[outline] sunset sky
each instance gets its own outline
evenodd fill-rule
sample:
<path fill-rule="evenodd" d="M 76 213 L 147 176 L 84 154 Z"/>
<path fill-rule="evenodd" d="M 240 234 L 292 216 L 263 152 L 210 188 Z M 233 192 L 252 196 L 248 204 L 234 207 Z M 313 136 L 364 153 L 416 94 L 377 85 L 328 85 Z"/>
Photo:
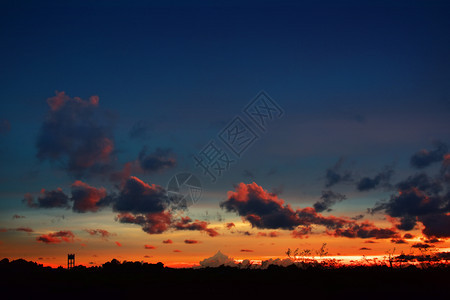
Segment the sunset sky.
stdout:
<path fill-rule="evenodd" d="M 87 5 L 74 1 L 1 1 L 0 19 L 0 258 L 21 258 L 52 266 L 66 265 L 67 253 L 76 253 L 76 264 L 99 265 L 112 259 L 163 263 L 169 266 L 190 266 L 220 251 L 236 259 L 285 258 L 287 248 L 316 249 L 326 242 L 331 256 L 384 255 L 389 249 L 408 253 L 422 244 L 438 251 L 450 248 L 450 7 L 448 1 L 150 1 L 133 1 L 100 1 Z M 184 210 L 168 200 L 169 180 L 182 172 L 194 175 L 201 186 L 201 197 Z"/>

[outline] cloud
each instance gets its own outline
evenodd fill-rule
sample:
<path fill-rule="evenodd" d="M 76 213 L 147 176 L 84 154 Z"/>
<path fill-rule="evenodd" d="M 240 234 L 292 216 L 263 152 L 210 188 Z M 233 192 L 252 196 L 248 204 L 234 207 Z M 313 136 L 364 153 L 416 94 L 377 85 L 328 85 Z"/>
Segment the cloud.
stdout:
<path fill-rule="evenodd" d="M 15 214 L 11 217 L 14 219 L 19 219 L 24 218 L 26 217 L 21 215 Z"/>
<path fill-rule="evenodd" d="M 329 191 L 322 191 L 322 194 L 320 198 L 321 200 L 313 204 L 314 209 L 318 212 L 329 211 L 331 211 L 330 207 L 337 203 L 347 199 L 345 195 L 328 190 Z"/>
<path fill-rule="evenodd" d="M 361 219 L 365 217 L 363 216 L 365 215 L 361 214 L 353 217 L 351 217 L 351 219 L 356 221 Z"/>
<path fill-rule="evenodd" d="M 406 239 L 411 239 L 415 237 L 411 234 L 409 233 L 405 233 L 407 234 L 404 234 L 403 238 Z"/>
<path fill-rule="evenodd" d="M 328 188 L 336 184 L 343 182 L 349 182 L 353 181 L 351 172 L 347 170 L 342 171 L 341 169 L 344 162 L 344 158 L 341 157 L 333 167 L 329 168 L 326 170 L 325 179 L 326 179 L 325 186 L 326 187 Z"/>
<path fill-rule="evenodd" d="M 68 96 L 63 92 L 57 92 L 55 96 L 48 99 L 47 102 L 50 108 L 45 120 L 41 126 L 36 144 L 37 148 L 37 157 L 42 161 L 46 160 L 57 163 L 72 176 L 79 178 L 91 175 L 103 174 L 111 169 L 114 158 L 114 142 L 111 127 L 111 120 L 106 119 L 101 113 L 98 108 L 99 100 L 98 96 L 91 96 L 89 100 L 84 100 L 78 97 L 72 98 Z"/>
<path fill-rule="evenodd" d="M 0 232 L 15 231 L 25 232 L 29 233 L 34 232 L 33 229 L 32 229 L 28 227 L 18 227 L 16 228 L 10 228 L 8 229 L 4 228 L 0 228 Z"/>
<path fill-rule="evenodd" d="M 61 188 L 57 188 L 56 190 L 49 191 L 42 189 L 36 201 L 30 193 L 27 193 L 24 197 L 23 202 L 27 204 L 29 207 L 36 208 L 70 208 L 70 204 L 69 200 L 73 202 L 72 209 L 73 211 L 78 213 L 91 212 L 96 212 L 101 208 L 110 204 L 113 199 L 109 196 L 107 194 L 105 189 L 92 187 L 81 181 L 77 180 L 72 185 L 72 194 L 70 198 L 63 192 Z"/>
<path fill-rule="evenodd" d="M 159 234 L 171 229 L 178 230 L 196 230 L 204 232 L 213 237 L 219 234 L 216 230 L 208 227 L 208 222 L 197 220 L 193 221 L 188 217 L 186 217 L 175 220 L 168 206 L 168 200 L 166 192 L 164 188 L 158 185 L 145 183 L 136 177 L 131 176 L 124 185 L 117 196 L 113 197 L 113 210 L 120 213 L 116 216 L 116 220 L 122 223 L 127 223 L 140 225 L 144 231 L 150 234 Z"/>
<path fill-rule="evenodd" d="M 143 231 L 152 234 L 161 234 L 169 229 L 172 221 L 172 215 L 168 212 L 161 212 L 157 213 L 139 214 L 137 215 L 129 213 L 121 213 L 115 218 L 121 223 L 125 223 L 136 224 L 141 226 Z"/>
<path fill-rule="evenodd" d="M 171 149 L 164 149 L 158 148 L 152 153 L 147 153 L 148 150 L 145 146 L 139 154 L 138 159 L 141 169 L 147 172 L 155 172 L 163 170 L 169 168 L 176 166 L 176 160 L 174 155 Z"/>
<path fill-rule="evenodd" d="M 431 214 L 424 216 L 419 217 L 419 220 L 425 227 L 422 232 L 426 235 L 431 237 L 444 238 L 450 238 L 450 215 L 442 213 L 443 214 Z"/>
<path fill-rule="evenodd" d="M 228 256 L 218 251 L 216 254 L 199 262 L 200 266 L 204 268 L 206 267 L 210 267 L 231 266 L 233 267 L 237 265 L 236 264 L 234 260 Z"/>
<path fill-rule="evenodd" d="M 153 184 L 149 184 L 145 183 L 137 177 L 131 176 L 126 182 L 118 197 L 114 203 L 113 208 L 115 211 L 122 212 L 130 212 L 135 214 L 144 213 L 161 213 L 167 208 L 167 198 L 165 189 L 163 187 Z"/>
<path fill-rule="evenodd" d="M 4 135 L 8 133 L 10 131 L 11 127 L 10 122 L 6 119 L 0 119 L 0 135 Z"/>
<path fill-rule="evenodd" d="M 101 229 L 86 229 L 84 230 L 90 234 L 90 235 L 95 236 L 100 236 L 102 239 L 107 240 L 110 236 L 114 236 L 116 234 L 108 232 L 107 230 Z"/>
<path fill-rule="evenodd" d="M 253 250 L 249 249 L 241 249 L 240 252 L 255 252 Z"/>
<path fill-rule="evenodd" d="M 81 213 L 90 212 L 97 212 L 100 208 L 109 204 L 105 199 L 107 195 L 105 188 L 96 188 L 89 185 L 81 181 L 77 180 L 72 185 L 72 195 L 71 199 L 73 202 L 73 211 Z"/>
<path fill-rule="evenodd" d="M 418 243 L 413 244 L 411 247 L 414 248 L 423 248 L 423 249 L 435 247 L 434 245 L 431 245 L 418 242 Z"/>
<path fill-rule="evenodd" d="M 173 223 L 173 227 L 178 230 L 197 230 L 199 231 L 206 232 L 209 236 L 213 237 L 219 235 L 219 233 L 215 230 L 207 227 L 208 223 L 204 221 L 201 221 L 197 220 L 193 221 L 188 217 L 182 217 L 180 221 Z"/>
<path fill-rule="evenodd" d="M 400 244 L 407 244 L 408 242 L 403 239 L 399 238 L 397 239 L 393 239 L 392 238 L 391 243 Z"/>
<path fill-rule="evenodd" d="M 305 225 L 307 226 L 300 226 L 296 228 L 296 229 L 292 231 L 291 235 L 295 238 L 308 238 L 309 234 L 311 234 L 312 230 L 312 227 L 309 225 Z"/>
<path fill-rule="evenodd" d="M 381 211 L 386 213 L 391 217 L 397 218 L 400 222 L 397 226 L 398 229 L 409 231 L 416 227 L 417 222 L 421 222 L 424 226 L 422 233 L 430 237 L 450 237 L 450 193 L 447 191 L 450 186 L 442 177 L 431 177 L 424 173 L 420 173 L 409 177 L 395 185 L 399 190 L 397 194 L 393 194 L 388 201 L 380 202 L 370 211 L 373 213 Z M 443 186 L 448 188 L 446 193 Z"/>
<path fill-rule="evenodd" d="M 116 218 L 120 223 L 128 223 L 140 225 L 144 231 L 150 234 L 159 234 L 169 229 L 172 222 L 172 214 L 166 210 L 167 206 L 167 198 L 165 189 L 158 185 L 145 183 L 138 178 L 131 176 L 126 182 L 119 194 L 116 198 L 113 205 L 113 210 L 119 212 Z"/>
<path fill-rule="evenodd" d="M 57 188 L 56 190 L 49 191 L 42 189 L 39 196 L 38 195 L 37 202 L 33 200 L 33 196 L 29 193 L 25 194 L 23 202 L 26 203 L 29 207 L 36 208 L 69 208 L 69 197 L 63 192 L 61 188 Z"/>
<path fill-rule="evenodd" d="M 273 229 L 281 228 L 284 229 L 292 229 L 298 225 L 299 220 L 294 211 L 288 205 L 284 205 L 284 201 L 276 196 L 264 190 L 255 183 L 249 184 L 240 183 L 236 188 L 236 192 L 230 191 L 228 193 L 228 199 L 220 204 L 220 206 L 228 211 L 234 211 L 251 223 L 253 227 Z"/>
<path fill-rule="evenodd" d="M 120 242 L 116 241 L 115 240 L 115 244 L 119 247 L 122 247 L 122 244 Z"/>
<path fill-rule="evenodd" d="M 365 251 L 372 250 L 371 248 L 363 247 L 358 249 L 361 251 Z"/>
<path fill-rule="evenodd" d="M 60 231 L 51 233 L 47 234 L 44 234 L 36 238 L 37 242 L 42 242 L 47 244 L 51 244 L 65 242 L 73 242 L 73 240 L 75 236 L 71 231 Z"/>
<path fill-rule="evenodd" d="M 328 233 L 336 237 L 359 238 L 365 239 L 368 238 L 382 239 L 393 238 L 398 238 L 398 233 L 395 229 L 391 228 L 379 228 L 367 221 L 360 224 L 353 223 L 346 228 L 338 228 L 333 231 Z"/>
<path fill-rule="evenodd" d="M 166 239 L 168 240 L 164 240 L 163 243 L 166 244 L 171 244 L 174 242 L 170 239 Z"/>
<path fill-rule="evenodd" d="M 186 239 L 185 238 L 184 243 L 189 244 L 195 244 L 199 243 L 199 241 L 191 239 Z"/>
<path fill-rule="evenodd" d="M 235 227 L 235 224 L 232 222 L 228 222 L 230 223 L 226 223 L 224 226 L 228 229 L 230 230 L 231 228 Z"/>
<path fill-rule="evenodd" d="M 445 241 L 443 240 L 439 240 L 438 238 L 432 237 L 434 238 L 426 239 L 423 241 L 426 243 L 441 243 Z"/>
<path fill-rule="evenodd" d="M 361 238 L 375 238 L 379 239 L 392 238 L 397 236 L 397 232 L 393 229 L 385 228 L 379 228 L 368 222 L 358 223 L 354 220 L 347 218 L 331 216 L 326 217 L 320 214 L 312 207 L 307 207 L 300 209 L 294 210 L 281 199 L 277 196 L 269 193 L 255 183 L 249 184 L 240 183 L 236 187 L 236 191 L 229 191 L 227 199 L 219 205 L 228 211 L 232 211 L 236 212 L 254 227 L 262 229 L 283 229 L 292 230 L 292 236 L 301 238 L 305 237 L 312 232 L 312 226 L 317 225 L 324 226 L 327 230 L 328 234 L 338 237 Z"/>
<path fill-rule="evenodd" d="M 133 161 L 131 161 L 124 164 L 122 170 L 111 172 L 110 177 L 109 175 L 109 180 L 114 183 L 118 183 L 117 187 L 120 189 L 123 188 L 123 187 L 130 176 L 133 172 L 140 173 L 140 167 Z"/>
<path fill-rule="evenodd" d="M 20 227 L 13 229 L 16 231 L 20 231 L 29 233 L 33 232 L 33 229 L 32 229 L 28 227 Z"/>
<path fill-rule="evenodd" d="M 152 126 L 148 123 L 144 121 L 140 120 L 135 123 L 134 123 L 129 132 L 129 134 L 130 138 L 135 139 L 148 139 L 150 136 L 150 131 Z"/>
<path fill-rule="evenodd" d="M 266 174 L 266 176 L 271 176 L 275 175 L 278 171 L 276 168 L 272 167 L 271 170 L 270 168 Z"/>
<path fill-rule="evenodd" d="M 275 231 L 273 231 L 268 233 L 264 232 L 259 232 L 258 231 L 257 236 L 266 237 L 278 237 L 279 235 L 279 233 Z"/>
<path fill-rule="evenodd" d="M 392 177 L 393 173 L 394 172 L 392 167 L 386 167 L 385 169 L 372 178 L 368 177 L 364 177 L 358 181 L 357 185 L 357 189 L 360 191 L 366 191 L 377 188 L 377 187 L 382 186 L 388 187 L 389 185 L 390 178 Z"/>
<path fill-rule="evenodd" d="M 243 175 L 244 177 L 255 178 L 255 177 L 254 173 L 249 170 L 245 169 L 243 172 Z"/>
<path fill-rule="evenodd" d="M 440 162 L 444 159 L 444 155 L 449 151 L 447 145 L 439 141 L 434 142 L 435 150 L 428 150 L 424 149 L 417 152 L 411 157 L 410 162 L 413 167 L 420 169 L 422 169 L 436 162 Z"/>
<path fill-rule="evenodd" d="M 183 251 L 176 249 L 172 251 L 176 253 L 180 253 Z"/>
<path fill-rule="evenodd" d="M 144 245 L 144 248 L 147 249 L 151 250 L 156 249 L 156 247 L 151 245 L 146 245 L 148 244 Z"/>
<path fill-rule="evenodd" d="M 352 221 L 343 218 L 329 217 L 325 217 L 317 213 L 314 208 L 308 207 L 301 209 L 294 210 L 276 195 L 268 192 L 255 183 L 247 184 L 241 183 L 236 187 L 236 191 L 229 191 L 227 200 L 221 203 L 220 206 L 228 211 L 232 211 L 236 212 L 246 220 L 254 227 L 262 229 L 286 229 L 291 230 L 298 226 L 305 226 L 313 224 L 322 225 L 328 228 L 333 228 L 340 227 Z"/>
<path fill-rule="evenodd" d="M 424 173 L 420 173 L 410 176 L 404 180 L 400 181 L 396 186 L 398 190 L 403 191 L 407 190 L 416 189 L 423 191 L 428 194 L 439 194 L 443 190 L 442 181 L 431 177 Z"/>

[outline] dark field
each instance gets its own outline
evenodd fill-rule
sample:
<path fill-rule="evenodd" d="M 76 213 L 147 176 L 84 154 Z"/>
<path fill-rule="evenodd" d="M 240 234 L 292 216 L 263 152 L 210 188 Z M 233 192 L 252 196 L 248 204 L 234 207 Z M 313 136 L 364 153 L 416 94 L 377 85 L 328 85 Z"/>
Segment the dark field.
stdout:
<path fill-rule="evenodd" d="M 227 267 L 196 269 L 178 269 L 166 268 L 161 264 L 128 263 L 115 265 L 108 263 L 100 267 L 76 267 L 70 270 L 61 268 L 57 269 L 46 268 L 31 262 L 20 260 L 9 262 L 3 260 L 0 265 L 1 287 L 2 295 L 10 295 L 6 299 L 29 299 L 33 297 L 57 299 L 95 298 L 106 299 L 115 298 L 126 299 L 137 298 L 141 299 L 185 297 L 220 299 L 227 298 L 284 297 L 320 299 L 325 298 L 339 297 L 364 299 L 387 298 L 413 299 L 443 297 L 448 294 L 450 274 L 450 268 L 445 266 L 431 267 L 424 269 L 413 267 L 401 268 L 390 268 L 386 266 L 372 267 L 342 267 L 334 269 L 315 267 L 300 269 L 294 266 L 288 267 L 271 266 L 267 269 L 242 269 Z"/>

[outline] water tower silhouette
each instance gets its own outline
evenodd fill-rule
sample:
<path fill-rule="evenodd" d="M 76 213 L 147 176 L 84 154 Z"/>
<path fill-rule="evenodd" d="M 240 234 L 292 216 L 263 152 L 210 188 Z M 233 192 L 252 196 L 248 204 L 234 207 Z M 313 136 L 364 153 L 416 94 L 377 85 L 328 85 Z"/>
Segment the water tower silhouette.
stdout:
<path fill-rule="evenodd" d="M 68 261 L 67 268 L 70 269 L 74 267 L 75 265 L 75 254 L 68 254 Z"/>

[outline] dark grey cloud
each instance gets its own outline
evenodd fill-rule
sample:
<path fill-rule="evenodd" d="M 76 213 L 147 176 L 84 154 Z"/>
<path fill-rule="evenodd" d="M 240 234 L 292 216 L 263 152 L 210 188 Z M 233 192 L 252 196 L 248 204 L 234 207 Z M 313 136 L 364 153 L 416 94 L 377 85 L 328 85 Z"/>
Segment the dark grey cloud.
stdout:
<path fill-rule="evenodd" d="M 435 148 L 434 150 L 428 150 L 424 149 L 417 152 L 411 157 L 410 162 L 413 167 L 420 169 L 424 168 L 434 163 L 442 161 L 444 156 L 448 152 L 448 148 L 446 144 L 440 141 L 436 141 L 434 144 Z"/>
<path fill-rule="evenodd" d="M 166 149 L 158 148 L 152 153 L 148 153 L 147 154 L 148 150 L 145 146 L 139 154 L 138 160 L 142 169 L 147 172 L 156 172 L 165 169 L 173 167 L 176 165 L 176 161 L 174 153 L 170 149 Z"/>
<path fill-rule="evenodd" d="M 424 235 L 440 238 L 450 238 L 450 215 L 442 213 L 440 214 L 420 216 L 418 221 L 422 222 L 425 227 L 423 231 Z"/>
<path fill-rule="evenodd" d="M 396 187 L 400 190 L 406 190 L 416 188 L 424 192 L 429 195 L 434 194 L 439 194 L 444 189 L 442 180 L 438 178 L 433 178 L 425 173 L 417 173 L 419 174 L 412 175 L 401 181 L 401 182 L 397 183 Z"/>
<path fill-rule="evenodd" d="M 159 213 L 164 211 L 167 207 L 168 202 L 166 192 L 163 187 L 153 184 L 152 185 L 145 183 L 137 177 L 131 176 L 126 182 L 113 205 L 113 210 L 120 212 L 124 212 L 137 214 L 142 213 Z"/>
<path fill-rule="evenodd" d="M 256 183 L 246 185 L 242 183 L 237 186 L 237 193 L 229 196 L 227 200 L 221 203 L 220 206 L 228 211 L 236 211 L 240 216 L 244 216 L 253 226 L 260 228 L 266 228 L 277 229 L 275 228 L 292 229 L 299 225 L 298 217 L 295 212 L 290 207 L 286 206 L 275 196 L 273 196 L 260 188 Z M 242 197 L 246 197 L 246 201 L 241 201 Z"/>
<path fill-rule="evenodd" d="M 276 174 L 277 174 L 278 170 L 274 167 L 270 168 L 272 169 L 269 169 L 266 175 L 267 176 L 272 176 Z"/>
<path fill-rule="evenodd" d="M 377 188 L 381 186 L 385 187 L 389 187 L 390 185 L 389 183 L 394 171 L 392 167 L 387 167 L 375 176 L 371 178 L 372 177 L 364 177 L 357 182 L 357 189 L 360 191 L 366 191 Z"/>
<path fill-rule="evenodd" d="M 243 171 L 243 176 L 246 177 L 251 178 L 255 178 L 255 176 L 253 172 L 249 170 L 248 171 L 247 169 Z"/>
<path fill-rule="evenodd" d="M 30 193 L 25 194 L 23 201 L 27 206 L 34 208 L 43 208 L 47 209 L 56 208 L 72 208 L 73 211 L 78 213 L 95 212 L 104 207 L 109 205 L 115 200 L 112 194 L 109 196 L 104 188 L 97 188 L 90 186 L 82 181 L 76 180 L 71 187 L 71 196 L 64 193 L 61 188 L 49 191 L 42 189 L 36 200 L 34 198 Z"/>
<path fill-rule="evenodd" d="M 57 92 L 56 96 L 48 99 L 47 101 L 50 107 L 45 120 L 41 126 L 39 134 L 36 142 L 37 150 L 37 157 L 42 161 L 47 160 L 56 163 L 70 174 L 76 178 L 107 173 L 112 169 L 112 162 L 114 159 L 114 141 L 112 133 L 112 120 L 108 118 L 99 110 L 98 105 L 99 100 L 97 96 L 93 96 L 88 100 L 84 100 L 77 97 L 73 98 L 68 96 L 63 92 Z"/>
<path fill-rule="evenodd" d="M 330 207 L 337 203 L 347 199 L 345 195 L 331 191 L 332 190 L 325 190 L 327 191 L 322 191 L 322 194 L 320 198 L 321 200 L 313 204 L 314 209 L 318 212 L 328 211 L 332 211 Z"/>
<path fill-rule="evenodd" d="M 70 208 L 69 201 L 69 196 L 64 193 L 61 188 L 54 190 L 46 191 L 48 190 L 43 189 L 40 194 L 35 201 L 32 195 L 29 193 L 26 194 L 23 200 L 24 203 L 30 207 L 35 208 Z"/>
<path fill-rule="evenodd" d="M 398 238 L 397 239 L 393 239 L 392 238 L 391 243 L 398 244 L 407 244 L 407 241 L 403 240 L 405 239 Z"/>
<path fill-rule="evenodd" d="M 430 237 L 450 237 L 450 184 L 446 181 L 441 171 L 437 176 L 432 177 L 424 173 L 421 173 L 410 176 L 396 185 L 398 193 L 391 195 L 390 199 L 376 204 L 374 208 L 370 210 L 371 214 L 380 211 L 386 213 L 390 216 L 398 219 L 400 223 L 397 226 L 398 229 L 407 231 L 414 229 L 418 222 L 422 223 L 424 227 L 422 233 Z M 443 166 L 447 162 L 443 160 Z"/>
<path fill-rule="evenodd" d="M 364 239 L 369 238 L 381 239 L 396 238 L 398 237 L 398 232 L 393 229 L 387 228 L 378 228 L 372 224 L 366 222 L 360 224 L 354 223 L 350 224 L 347 228 L 337 228 L 334 232 L 330 233 L 334 236 L 339 237 L 356 238 L 360 238 Z"/>
<path fill-rule="evenodd" d="M 169 208 L 168 198 L 165 189 L 158 185 L 145 183 L 136 177 L 131 176 L 126 182 L 118 195 L 114 197 L 113 204 L 113 210 L 119 212 L 116 218 L 117 221 L 124 223 L 136 224 L 142 227 L 142 230 L 150 234 L 159 234 L 169 230 L 187 230 L 204 232 L 213 237 L 219 234 L 216 230 L 208 227 L 209 222 L 197 220 L 192 220 L 188 217 L 183 217 L 176 219 Z"/>
<path fill-rule="evenodd" d="M 331 167 L 326 170 L 325 179 L 326 181 L 324 186 L 328 188 L 336 184 L 343 182 L 349 182 L 353 181 L 352 175 L 351 171 L 347 170 L 342 170 L 342 166 L 345 160 L 342 156 L 336 163 L 335 165 Z"/>
<path fill-rule="evenodd" d="M 423 249 L 435 247 L 434 245 L 431 245 L 423 243 L 421 243 L 419 242 L 414 244 L 410 247 L 415 248 L 421 248 Z"/>
<path fill-rule="evenodd" d="M 141 120 L 140 120 L 135 123 L 134 123 L 129 132 L 129 134 L 130 138 L 135 139 L 145 139 L 143 140 L 150 138 L 152 126 L 151 124 L 145 121 Z"/>

